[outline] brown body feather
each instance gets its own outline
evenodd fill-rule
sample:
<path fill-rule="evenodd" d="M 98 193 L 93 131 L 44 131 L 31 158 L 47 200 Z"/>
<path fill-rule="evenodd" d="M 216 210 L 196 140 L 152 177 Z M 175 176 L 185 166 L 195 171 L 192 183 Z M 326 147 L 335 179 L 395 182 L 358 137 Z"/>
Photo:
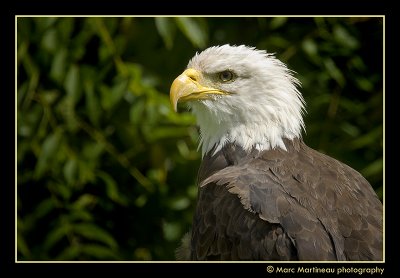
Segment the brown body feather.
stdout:
<path fill-rule="evenodd" d="M 285 139 L 286 151 L 279 149 L 247 153 L 233 144 L 228 144 L 213 156 L 210 151 L 204 158 L 198 175 L 199 193 L 193 224 L 189 254 L 191 260 L 370 260 L 382 260 L 383 255 L 382 214 L 382 205 L 371 186 L 357 171 L 334 159 L 309 148 L 300 140 L 296 139 L 292 141 Z"/>

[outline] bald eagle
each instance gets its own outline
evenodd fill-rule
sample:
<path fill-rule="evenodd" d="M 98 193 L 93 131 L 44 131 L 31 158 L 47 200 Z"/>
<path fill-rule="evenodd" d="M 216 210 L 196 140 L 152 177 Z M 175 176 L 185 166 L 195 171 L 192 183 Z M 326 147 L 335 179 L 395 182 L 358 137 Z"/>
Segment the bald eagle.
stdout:
<path fill-rule="evenodd" d="M 383 255 L 382 204 L 368 181 L 357 171 L 342 163 L 307 146 L 302 140 L 304 101 L 298 89 L 300 83 L 286 66 L 271 54 L 253 47 L 224 45 L 209 48 L 195 55 L 190 61 L 185 71 L 173 81 L 170 92 L 170 100 L 176 112 L 178 102 L 186 102 L 197 120 L 201 135 L 200 144 L 203 156 L 198 176 L 198 198 L 191 232 L 185 237 L 186 241 L 178 251 L 178 259 L 185 260 L 283 260 L 344 261 L 349 260 L 382 261 Z"/>

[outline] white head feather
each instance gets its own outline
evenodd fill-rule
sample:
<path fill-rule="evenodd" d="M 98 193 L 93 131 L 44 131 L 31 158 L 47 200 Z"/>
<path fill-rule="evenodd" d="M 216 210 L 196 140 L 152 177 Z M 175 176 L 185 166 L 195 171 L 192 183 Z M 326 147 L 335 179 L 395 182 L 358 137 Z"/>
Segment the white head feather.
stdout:
<path fill-rule="evenodd" d="M 247 151 L 255 148 L 261 151 L 279 147 L 286 150 L 283 138 L 293 139 L 301 137 L 301 131 L 304 126 L 302 115 L 304 108 L 304 99 L 296 87 L 301 84 L 292 74 L 286 65 L 265 51 L 242 45 L 238 46 L 223 45 L 209 48 L 200 53 L 196 53 L 187 66 L 201 72 L 203 77 L 201 84 L 205 86 L 212 87 L 232 93 L 228 95 L 218 96 L 212 99 L 189 102 L 189 106 L 197 119 L 201 134 L 200 144 L 203 155 L 211 150 L 218 151 L 228 142 L 234 142 Z M 224 83 L 212 78 L 206 78 L 227 70 L 233 71 L 236 77 L 233 81 Z"/>

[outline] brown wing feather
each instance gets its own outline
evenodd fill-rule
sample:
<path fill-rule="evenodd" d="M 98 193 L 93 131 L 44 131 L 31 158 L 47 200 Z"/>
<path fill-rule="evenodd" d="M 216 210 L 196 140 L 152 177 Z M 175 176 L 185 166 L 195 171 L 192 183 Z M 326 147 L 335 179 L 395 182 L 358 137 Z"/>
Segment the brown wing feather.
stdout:
<path fill-rule="evenodd" d="M 192 229 L 192 260 L 296 260 L 297 258 L 293 244 L 284 232 L 279 224 L 271 224 L 260 219 L 256 214 L 244 209 L 239 200 L 234 194 L 229 193 L 226 187 L 213 184 L 209 184 L 205 188 L 201 189 Z"/>
<path fill-rule="evenodd" d="M 209 153 L 204 159 L 199 174 L 199 197 L 194 219 L 191 244 L 192 252 L 191 260 L 296 260 L 382 260 L 382 205 L 369 184 L 358 172 L 334 159 L 319 153 L 309 148 L 300 141 L 286 141 L 288 151 L 276 150 L 247 154 L 231 144 L 212 157 Z"/>

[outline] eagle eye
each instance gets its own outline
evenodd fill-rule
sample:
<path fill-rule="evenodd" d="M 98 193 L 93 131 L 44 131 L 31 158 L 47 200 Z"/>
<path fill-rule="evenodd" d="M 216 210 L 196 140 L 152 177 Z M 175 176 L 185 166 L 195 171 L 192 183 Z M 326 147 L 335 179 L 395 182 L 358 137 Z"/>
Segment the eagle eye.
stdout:
<path fill-rule="evenodd" d="M 224 82 L 228 82 L 233 80 L 234 79 L 234 75 L 232 71 L 226 70 L 219 73 L 219 79 Z"/>

